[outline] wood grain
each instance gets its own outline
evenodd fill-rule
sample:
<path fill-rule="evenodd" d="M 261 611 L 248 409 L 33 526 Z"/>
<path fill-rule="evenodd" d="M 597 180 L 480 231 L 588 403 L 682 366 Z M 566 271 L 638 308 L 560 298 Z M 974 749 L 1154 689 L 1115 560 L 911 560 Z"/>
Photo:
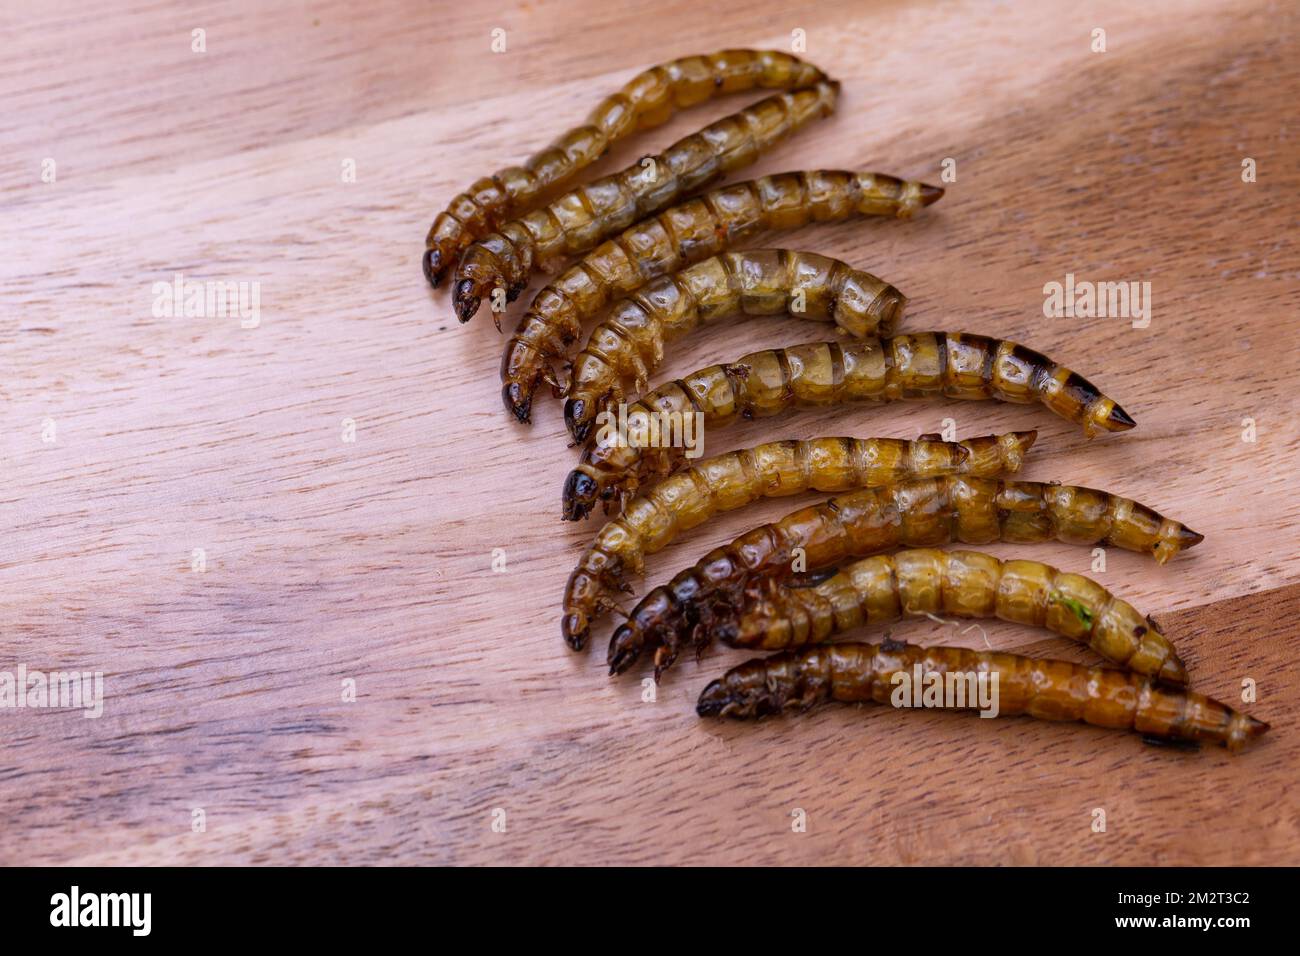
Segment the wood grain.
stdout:
<path fill-rule="evenodd" d="M 1294 498 L 1298 403 L 1296 92 L 1300 69 L 1293 7 L 1263 0 L 1028 5 L 827 3 L 796 12 L 772 0 L 699 4 L 636 0 L 627 4 L 302 3 L 116 6 L 87 19 L 73 3 L 30 5 L 3 13 L 8 54 L 1 72 L 4 340 L 1 666 L 105 671 L 103 718 L 56 710 L 1 710 L 0 810 L 11 829 L 0 863 L 1300 863 L 1300 811 L 1286 796 L 1300 766 L 1294 621 L 1300 614 L 1300 511 Z M 1135 432 L 1089 443 L 1039 409 L 952 402 L 806 413 L 709 434 L 709 454 L 779 437 L 836 434 L 915 436 L 954 418 L 960 437 L 1035 426 L 1042 435 L 1025 476 L 1099 486 L 1143 500 L 1206 534 L 1206 543 L 1164 568 L 1113 550 L 1101 582 L 1157 618 L 1188 660 L 1196 689 L 1232 700 L 1249 677 L 1273 732 L 1246 755 L 1174 752 L 1092 728 L 838 707 L 747 727 L 699 722 L 691 707 L 702 683 L 743 657 L 720 649 L 671 673 L 649 703 L 638 681 L 605 678 L 602 629 L 592 655 L 571 655 L 558 638 L 558 598 L 581 546 L 597 528 L 559 522 L 559 485 L 574 461 L 557 405 L 541 399 L 529 430 L 501 410 L 497 366 L 503 342 L 483 315 L 464 328 L 419 276 L 420 243 L 437 207 L 476 177 L 531 153 L 639 68 L 676 55 L 736 45 L 788 47 L 793 29 L 806 30 L 809 57 L 845 83 L 841 108 L 752 169 L 867 168 L 936 181 L 945 158 L 957 161 L 947 197 L 913 221 L 839 224 L 780 235 L 779 244 L 835 256 L 884 277 L 911 297 L 906 329 L 963 329 L 1022 340 L 1086 374 L 1139 420 Z M 1043 285 L 1069 274 L 1092 281 L 1150 281 L 1153 322 L 1043 318 Z M 260 282 L 262 320 L 154 317 L 152 285 L 179 272 L 192 279 Z M 761 319 L 706 330 L 673 351 L 659 378 L 809 335 L 803 322 Z M 651 560 L 646 584 L 658 583 L 714 545 L 814 498 L 761 503 L 699 529 Z M 615 169 L 745 102 L 726 97 L 616 149 L 595 172 Z M 1027 629 L 988 623 L 992 646 L 1082 660 L 1087 652 Z M 900 638 L 977 644 L 982 637 L 923 622 L 897 627 Z M 1043 545 L 1031 557 L 1087 573 L 1087 550 Z M 490 30 L 507 30 L 507 52 L 489 53 Z M 190 52 L 192 29 L 206 29 L 207 53 Z M 791 832 L 793 809 L 808 812 L 807 833 Z M 1095 27 L 1106 29 L 1107 52 L 1089 50 Z M 1257 161 L 1258 182 L 1241 181 L 1245 157 Z M 1106 809 L 1107 832 L 1091 832 L 1095 807 Z"/>

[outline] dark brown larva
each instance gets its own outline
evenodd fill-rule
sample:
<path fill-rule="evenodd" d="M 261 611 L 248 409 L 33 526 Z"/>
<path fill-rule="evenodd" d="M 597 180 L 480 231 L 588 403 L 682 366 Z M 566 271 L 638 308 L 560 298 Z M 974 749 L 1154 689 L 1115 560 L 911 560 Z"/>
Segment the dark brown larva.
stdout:
<path fill-rule="evenodd" d="M 1269 729 L 1269 725 L 1202 694 L 1166 685 L 1141 674 L 1109 668 L 1085 666 L 1057 660 L 1032 659 L 1016 654 L 887 642 L 881 644 L 835 643 L 786 652 L 740 664 L 704 688 L 697 703 L 698 715 L 745 719 L 809 708 L 822 701 L 893 703 L 903 675 L 913 682 L 918 675 L 936 674 L 955 689 L 945 705 L 975 710 L 981 706 L 970 694 L 981 674 L 990 692 L 996 678 L 998 715 L 1026 714 L 1044 720 L 1081 721 L 1098 727 L 1132 730 L 1158 740 L 1218 742 L 1235 754 Z"/>
<path fill-rule="evenodd" d="M 453 285 L 454 304 L 461 323 L 469 320 L 492 289 L 503 289 L 505 301 L 513 301 L 525 287 L 533 270 L 553 270 L 565 257 L 579 255 L 639 220 L 755 161 L 761 154 L 813 120 L 833 113 L 840 86 L 831 80 L 802 89 L 776 95 L 710 125 L 668 147 L 663 153 L 636 163 L 619 172 L 576 188 L 542 208 L 509 222 L 466 249 L 456 269 Z M 499 328 L 499 312 L 492 312 Z"/>
<path fill-rule="evenodd" d="M 584 124 L 567 131 L 546 148 L 519 165 L 478 180 L 436 217 L 427 237 L 423 265 L 426 278 L 435 287 L 446 270 L 455 264 L 466 247 L 507 220 L 533 208 L 544 197 L 571 182 L 578 173 L 601 157 L 611 145 L 639 131 L 665 123 L 677 110 L 703 103 L 715 96 L 754 89 L 791 90 L 821 82 L 828 78 L 811 64 L 781 51 L 736 49 L 680 58 L 645 70 L 597 105 Z"/>
<path fill-rule="evenodd" d="M 1105 544 L 1149 555 L 1162 564 L 1204 538 L 1139 502 L 1103 491 L 1051 483 L 950 476 L 909 481 L 853 492 L 789 514 L 775 523 L 764 525 L 705 555 L 699 562 L 648 593 L 611 637 L 608 658 L 611 673 L 623 673 L 646 649 L 655 651 L 656 677 L 687 647 L 705 648 L 714 638 L 728 639 L 739 633 L 738 615 L 770 580 L 788 581 L 800 549 L 805 570 L 813 572 L 896 547 L 929 547 L 954 541 L 978 545 L 995 541 L 1038 542 L 1054 540 L 1087 546 Z"/>

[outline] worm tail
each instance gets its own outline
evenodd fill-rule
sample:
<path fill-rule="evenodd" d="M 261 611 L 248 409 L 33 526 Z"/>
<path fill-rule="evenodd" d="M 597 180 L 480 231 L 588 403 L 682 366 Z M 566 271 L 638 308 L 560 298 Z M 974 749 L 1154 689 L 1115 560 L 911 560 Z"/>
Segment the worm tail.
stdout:
<path fill-rule="evenodd" d="M 953 398 L 990 398 L 1013 403 L 1040 403 L 1061 417 L 1082 425 L 1088 438 L 1104 431 L 1113 432 L 1131 429 L 1136 423 L 1118 404 L 1081 376 L 1038 352 L 1017 343 L 969 333 L 934 333 L 941 365 L 944 395 Z"/>
<path fill-rule="evenodd" d="M 1208 741 L 1223 744 L 1231 753 L 1237 753 L 1270 728 L 1268 724 L 1236 710 L 1224 703 L 1192 691 L 1162 686 L 1149 680 L 1129 682 L 1135 685 L 1137 700 L 1132 719 L 1132 729 L 1149 736 L 1171 740 Z M 1085 721 L 1107 726 L 1089 718 L 1085 709 Z"/>
<path fill-rule="evenodd" d="M 1101 656 L 1132 671 L 1178 685 L 1187 684 L 1186 667 L 1169 640 L 1149 618 L 1093 580 L 1037 562 L 1018 560 L 1004 562 L 971 552 L 951 552 L 946 559 L 950 575 L 961 572 L 964 563 L 983 564 L 989 577 L 996 571 L 996 592 L 984 599 L 991 600 L 994 614 L 1004 620 L 1044 627 L 1073 640 L 1086 644 Z"/>

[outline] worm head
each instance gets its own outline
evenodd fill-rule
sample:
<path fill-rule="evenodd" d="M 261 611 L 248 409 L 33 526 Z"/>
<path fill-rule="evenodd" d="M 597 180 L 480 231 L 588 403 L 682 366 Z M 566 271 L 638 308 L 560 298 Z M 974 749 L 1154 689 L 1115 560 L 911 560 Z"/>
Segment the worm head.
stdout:
<path fill-rule="evenodd" d="M 589 635 L 589 624 L 584 613 L 573 611 L 562 618 L 562 631 L 564 639 L 571 649 L 579 652 L 585 648 Z"/>
<path fill-rule="evenodd" d="M 736 719 L 749 719 L 782 712 L 784 699 L 781 693 L 753 683 L 755 675 L 748 665 L 741 665 L 705 687 L 697 701 L 696 712 L 701 717 L 728 717 Z"/>
<path fill-rule="evenodd" d="M 457 284 L 453 297 L 455 309 L 460 323 L 467 323 L 478 310 L 482 297 L 482 291 L 474 279 L 464 278 Z"/>
<path fill-rule="evenodd" d="M 617 628 L 611 638 L 607 655 L 610 676 L 624 673 L 638 660 L 643 652 L 652 648 L 656 650 L 656 680 L 677 655 L 677 645 L 674 638 L 681 624 L 682 609 L 678 599 L 667 587 L 660 587 L 651 591 L 633 611 L 629 619 Z M 666 645 L 667 649 L 664 654 L 658 654 Z"/>
<path fill-rule="evenodd" d="M 730 695 L 722 679 L 716 679 L 705 687 L 698 700 L 696 710 L 699 717 L 712 717 L 721 716 L 724 710 L 730 701 Z"/>
<path fill-rule="evenodd" d="M 562 502 L 564 520 L 577 521 L 584 519 L 590 512 L 601 494 L 600 484 L 591 476 L 579 469 L 573 469 L 566 479 L 563 491 Z"/>
<path fill-rule="evenodd" d="M 439 285 L 443 272 L 443 264 L 441 251 L 434 246 L 425 250 L 422 261 L 423 273 L 430 285 L 435 288 Z"/>
<path fill-rule="evenodd" d="M 575 442 L 580 444 L 586 441 L 590 433 L 594 419 L 588 415 L 588 400 L 580 398 L 571 398 L 565 401 L 564 414 L 566 424 Z"/>
<path fill-rule="evenodd" d="M 624 673 L 640 656 L 644 643 L 642 630 L 631 621 L 622 624 L 615 630 L 610 643 L 607 658 L 610 676 Z"/>
<path fill-rule="evenodd" d="M 531 424 L 530 414 L 531 410 L 532 393 L 536 383 L 531 387 L 521 382 L 513 381 L 506 384 L 502 390 L 503 402 L 506 408 L 521 424 Z"/>

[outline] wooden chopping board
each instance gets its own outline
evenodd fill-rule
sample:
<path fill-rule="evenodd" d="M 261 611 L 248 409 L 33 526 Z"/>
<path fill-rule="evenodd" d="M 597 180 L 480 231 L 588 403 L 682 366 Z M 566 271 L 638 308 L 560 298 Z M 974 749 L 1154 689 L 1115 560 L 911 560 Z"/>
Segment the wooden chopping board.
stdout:
<path fill-rule="evenodd" d="M 104 672 L 104 715 L 33 709 L 0 711 L 0 816 L 30 840 L 5 843 L 0 863 L 816 863 L 1199 864 L 1300 862 L 1297 630 L 1300 607 L 1300 511 L 1287 490 L 1297 474 L 1299 56 L 1293 6 L 1260 0 L 1132 3 L 827 3 L 796 11 L 778 1 L 356 5 L 330 2 L 108 8 L 86 19 L 74 4 L 41 4 L 7 15 L 3 102 L 3 431 L 1 666 Z M 888 279 L 911 297 L 905 328 L 966 330 L 1021 340 L 1091 377 L 1139 420 L 1137 430 L 1090 443 L 1041 409 L 948 401 L 794 414 L 708 435 L 709 455 L 779 437 L 919 435 L 954 419 L 959 437 L 1033 427 L 1041 434 L 1024 477 L 1103 487 L 1147 502 L 1206 534 L 1206 543 L 1165 567 L 1112 549 L 1101 582 L 1157 618 L 1188 660 L 1195 689 L 1234 701 L 1249 678 L 1273 732 L 1244 756 L 1150 748 L 1135 736 L 1036 721 L 837 707 L 755 725 L 702 723 L 692 711 L 700 687 L 747 654 L 718 648 L 675 669 L 647 703 L 639 679 L 608 680 L 601 629 L 592 655 L 570 654 L 557 635 L 563 581 L 597 525 L 559 522 L 559 486 L 573 463 L 558 405 L 541 398 L 530 429 L 506 418 L 496 373 L 503 341 L 484 315 L 462 328 L 419 275 L 421 241 L 435 211 L 468 182 L 537 150 L 640 68 L 677 56 L 733 46 L 788 48 L 802 30 L 809 58 L 844 82 L 840 109 L 739 176 L 803 168 L 868 168 L 936 182 L 951 159 L 947 197 L 911 222 L 860 222 L 812 228 L 762 241 L 839 257 Z M 1069 275 L 1086 280 L 1151 282 L 1151 321 L 1043 317 L 1044 285 Z M 711 328 L 675 349 L 659 377 L 815 336 L 797 320 L 762 319 Z M 260 321 L 155 316 L 153 285 L 186 278 L 260 283 Z M 709 524 L 650 560 L 645 586 L 661 582 L 712 547 L 809 501 L 768 501 Z M 615 150 L 595 172 L 612 171 L 757 97 L 728 97 L 693 110 Z M 1032 629 L 984 622 L 992 647 L 1084 661 L 1089 652 Z M 901 639 L 983 646 L 981 633 L 919 621 L 893 629 Z M 1089 573 L 1087 549 L 990 547 Z"/>

